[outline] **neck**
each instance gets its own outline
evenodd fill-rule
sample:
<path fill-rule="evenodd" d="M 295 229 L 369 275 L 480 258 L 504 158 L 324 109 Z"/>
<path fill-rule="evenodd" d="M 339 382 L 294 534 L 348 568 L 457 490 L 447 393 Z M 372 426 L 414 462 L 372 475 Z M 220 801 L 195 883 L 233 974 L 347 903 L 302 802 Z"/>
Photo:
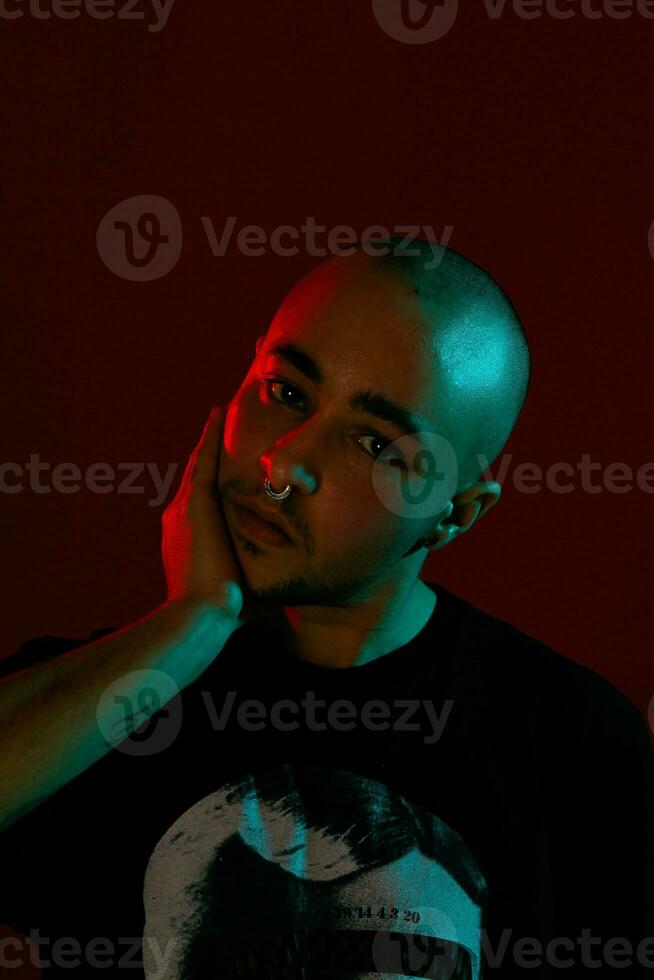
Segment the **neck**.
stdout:
<path fill-rule="evenodd" d="M 322 666 L 341 668 L 363 665 L 377 659 L 409 642 L 424 627 L 434 610 L 437 596 L 421 579 L 400 583 L 386 583 L 361 602 L 345 608 L 313 606 L 284 606 L 276 612 L 274 625 L 287 649 L 299 659 Z"/>

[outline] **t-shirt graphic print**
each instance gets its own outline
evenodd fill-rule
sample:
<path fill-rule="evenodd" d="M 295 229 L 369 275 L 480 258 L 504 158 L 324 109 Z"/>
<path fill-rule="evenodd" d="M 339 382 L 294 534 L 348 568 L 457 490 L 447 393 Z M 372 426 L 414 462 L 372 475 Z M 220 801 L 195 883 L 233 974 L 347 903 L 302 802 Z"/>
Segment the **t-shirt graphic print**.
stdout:
<path fill-rule="evenodd" d="M 374 780 L 345 770 L 299 765 L 284 765 L 228 784 L 199 800 L 179 817 L 157 842 L 146 867 L 143 899 L 145 914 L 143 957 L 146 980 L 190 980 L 252 978 L 337 978 L 428 977 L 434 980 L 478 980 L 480 973 L 480 939 L 487 886 L 463 839 L 439 819 Z"/>

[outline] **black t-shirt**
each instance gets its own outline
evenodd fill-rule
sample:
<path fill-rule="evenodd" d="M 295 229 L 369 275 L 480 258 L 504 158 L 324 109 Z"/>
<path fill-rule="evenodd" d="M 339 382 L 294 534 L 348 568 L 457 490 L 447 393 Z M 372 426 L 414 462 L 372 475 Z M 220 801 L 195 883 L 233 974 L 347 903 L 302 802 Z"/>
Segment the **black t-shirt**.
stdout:
<path fill-rule="evenodd" d="M 654 753 L 644 720 L 634 705 L 603 678 L 435 583 L 428 583 L 438 597 L 431 619 L 408 644 L 362 666 L 334 670 L 299 660 L 280 647 L 263 627 L 251 621 L 237 630 L 207 670 L 98 762 L 0 835 L 1 874 L 0 921 L 40 944 L 43 977 L 147 976 L 148 980 L 255 977 L 548 977 L 619 967 L 622 976 L 645 977 L 654 969 L 654 775 Z M 5 674 L 99 638 L 101 629 L 83 640 L 38 636 L 0 665 Z"/>

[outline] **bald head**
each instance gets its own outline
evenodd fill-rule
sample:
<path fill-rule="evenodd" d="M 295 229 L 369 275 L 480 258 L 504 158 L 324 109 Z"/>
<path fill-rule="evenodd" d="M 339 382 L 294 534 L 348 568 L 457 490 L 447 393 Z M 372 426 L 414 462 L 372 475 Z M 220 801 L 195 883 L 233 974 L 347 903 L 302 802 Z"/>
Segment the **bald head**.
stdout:
<path fill-rule="evenodd" d="M 409 288 L 418 299 L 420 310 L 420 326 L 424 330 L 426 346 L 437 362 L 439 384 L 446 386 L 449 430 L 455 432 L 460 454 L 461 476 L 459 487 L 477 478 L 500 454 L 516 422 L 525 400 L 531 373 L 529 349 L 524 331 L 513 305 L 496 281 L 479 266 L 454 251 L 431 242 L 415 241 L 406 246 L 409 255 L 403 254 L 402 239 L 389 239 L 385 244 L 389 253 L 373 259 L 377 266 Z"/>
<path fill-rule="evenodd" d="M 526 337 L 513 305 L 495 280 L 479 266 L 450 249 L 431 242 L 391 238 L 385 241 L 360 242 L 352 252 L 330 258 L 301 279 L 285 300 L 269 331 L 270 337 L 309 317 L 333 333 L 335 323 L 346 323 L 349 358 L 356 358 L 357 343 L 370 344 L 371 336 L 380 345 L 388 343 L 389 335 L 382 327 L 390 326 L 397 338 L 404 334 L 420 357 L 408 356 L 396 342 L 390 364 L 395 384 L 404 388 L 404 401 L 408 401 L 408 388 L 420 402 L 421 414 L 433 421 L 433 429 L 445 437 L 456 450 L 459 471 L 458 490 L 473 484 L 501 452 L 515 424 L 525 400 L 530 377 L 530 358 Z M 340 334 L 334 338 L 343 372 L 347 370 L 348 357 Z"/>

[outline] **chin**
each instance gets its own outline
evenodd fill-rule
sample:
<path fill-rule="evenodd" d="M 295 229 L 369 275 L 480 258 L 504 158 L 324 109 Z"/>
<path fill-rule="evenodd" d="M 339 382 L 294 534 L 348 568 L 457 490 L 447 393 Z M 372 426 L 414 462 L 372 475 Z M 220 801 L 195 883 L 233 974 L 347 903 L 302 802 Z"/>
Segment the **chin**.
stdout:
<path fill-rule="evenodd" d="M 295 577 L 290 569 L 286 570 L 283 558 L 269 551 L 260 548 L 256 543 L 244 540 L 235 542 L 238 562 L 241 570 L 243 581 L 251 595 L 258 599 L 265 600 L 268 596 L 273 594 L 286 595 L 290 586 L 303 581 Z"/>

